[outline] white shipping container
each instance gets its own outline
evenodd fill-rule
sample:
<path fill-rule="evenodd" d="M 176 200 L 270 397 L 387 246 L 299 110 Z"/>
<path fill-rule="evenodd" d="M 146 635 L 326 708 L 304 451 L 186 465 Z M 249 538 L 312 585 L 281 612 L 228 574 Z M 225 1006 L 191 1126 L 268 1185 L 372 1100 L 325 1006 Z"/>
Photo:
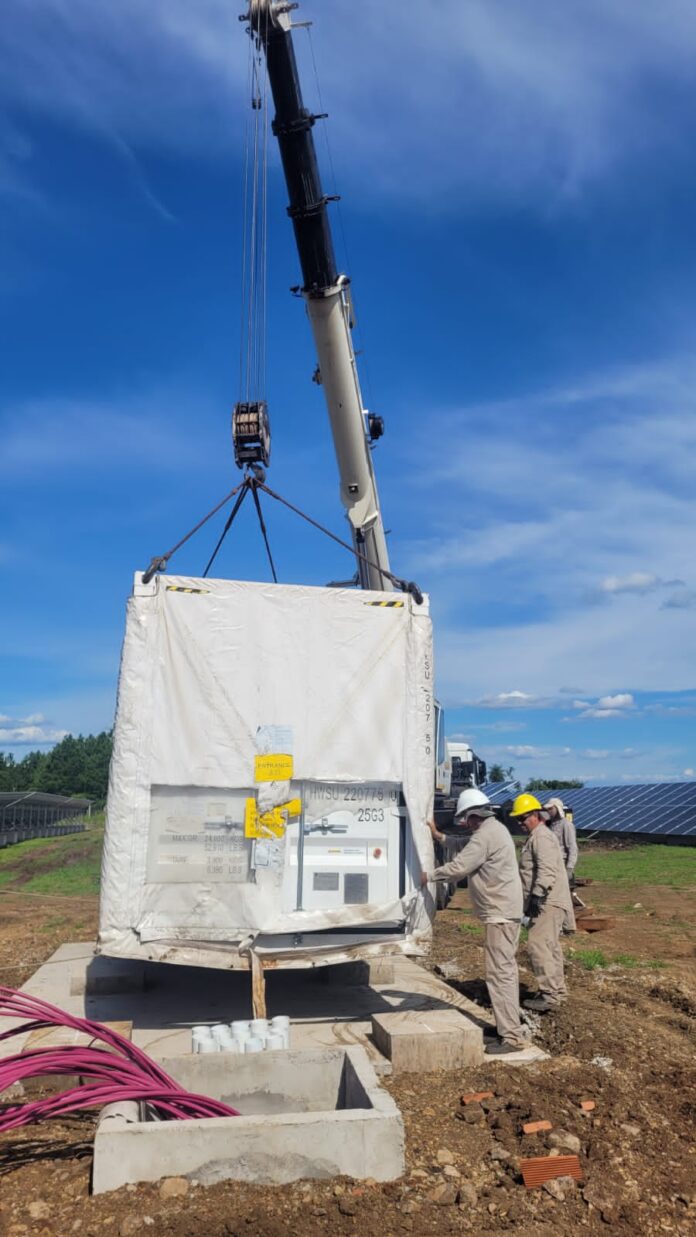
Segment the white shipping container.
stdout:
<path fill-rule="evenodd" d="M 156 575 L 146 586 L 138 574 L 127 612 L 110 775 L 101 892 L 99 948 L 103 954 L 221 967 L 247 967 L 249 950 L 287 966 L 330 962 L 387 951 L 420 951 L 429 942 L 432 901 L 420 893 L 420 870 L 432 867 L 432 838 L 425 824 L 432 811 L 435 753 L 432 636 L 427 597 L 420 606 L 408 595 Z"/>

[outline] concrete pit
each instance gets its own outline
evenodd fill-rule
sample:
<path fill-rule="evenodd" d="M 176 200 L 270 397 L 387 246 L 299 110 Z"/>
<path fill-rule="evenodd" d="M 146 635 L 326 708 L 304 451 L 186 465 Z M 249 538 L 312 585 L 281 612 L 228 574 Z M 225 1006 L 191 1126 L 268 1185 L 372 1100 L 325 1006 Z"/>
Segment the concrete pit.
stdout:
<path fill-rule="evenodd" d="M 179 1121 L 150 1120 L 139 1104 L 112 1106 L 102 1114 L 94 1141 L 93 1193 L 100 1193 L 133 1183 L 180 1175 L 205 1185 L 226 1179 L 279 1184 L 302 1178 L 328 1178 L 345 1174 L 357 1179 L 393 1180 L 405 1172 L 403 1120 L 393 1100 L 381 1087 L 364 1049 L 356 1046 L 339 1049 L 271 1052 L 245 1055 L 220 1053 L 160 1059 L 164 1069 L 187 1089 L 228 1103 L 240 1111 L 240 1117 Z"/>

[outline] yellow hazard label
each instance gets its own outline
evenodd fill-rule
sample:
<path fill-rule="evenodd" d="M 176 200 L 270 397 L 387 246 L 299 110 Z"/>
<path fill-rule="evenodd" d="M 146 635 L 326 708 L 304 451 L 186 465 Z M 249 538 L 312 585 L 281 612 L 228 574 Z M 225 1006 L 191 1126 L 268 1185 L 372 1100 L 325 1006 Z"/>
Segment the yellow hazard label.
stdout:
<path fill-rule="evenodd" d="M 292 755 L 279 753 L 281 754 L 256 755 L 255 760 L 254 778 L 256 782 L 264 782 L 290 780 L 293 776 L 293 759 Z"/>
<path fill-rule="evenodd" d="M 201 588 L 195 588 L 180 586 L 166 585 L 166 591 L 173 592 L 191 594 L 209 594 L 210 590 Z"/>
<path fill-rule="evenodd" d="M 383 601 L 375 601 L 365 602 L 364 604 L 371 607 L 390 608 L 404 608 L 404 601 L 394 600 L 385 600 Z"/>
<path fill-rule="evenodd" d="M 291 800 L 265 813 L 259 814 L 256 799 L 248 798 L 245 805 L 245 837 L 257 839 L 271 837 L 281 838 L 284 834 L 288 819 L 301 815 L 302 805 L 300 799 Z"/>

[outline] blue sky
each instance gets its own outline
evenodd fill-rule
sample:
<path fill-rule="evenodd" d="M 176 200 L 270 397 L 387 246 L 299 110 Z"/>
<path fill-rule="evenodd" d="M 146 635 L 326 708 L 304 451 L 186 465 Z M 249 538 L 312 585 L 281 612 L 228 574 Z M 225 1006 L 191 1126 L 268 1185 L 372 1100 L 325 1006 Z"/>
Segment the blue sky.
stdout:
<path fill-rule="evenodd" d="M 442 0 L 427 13 L 416 0 L 306 0 L 299 17 L 310 18 L 336 182 L 317 131 L 326 187 L 343 195 L 335 233 L 340 261 L 353 277 L 365 402 L 387 421 L 376 464 L 395 571 L 418 580 L 433 598 L 439 687 L 452 735 L 470 738 L 484 758 L 516 766 L 518 773 L 615 781 L 695 776 L 696 692 L 693 658 L 696 593 L 695 242 L 696 10 L 684 0 L 528 0 Z M 238 392 L 239 303 L 247 47 L 235 6 L 221 0 L 11 1 L 0 38 L 0 305 L 2 338 L 0 541 L 0 748 L 14 752 L 111 725 L 124 612 L 133 572 L 173 543 L 235 483 L 228 418 Z M 274 436 L 270 484 L 342 533 L 336 473 L 321 393 L 310 381 L 315 359 L 301 304 L 287 293 L 299 275 L 276 152 L 271 153 L 269 209 L 269 401 Z M 350 572 L 348 559 L 277 511 L 267 513 L 281 579 L 319 584 Z M 218 560 L 223 575 L 267 578 L 262 547 L 248 512 Z M 200 574 L 218 532 L 213 528 L 181 551 L 172 570 Z M 296 34 L 308 105 L 320 109 L 306 33 Z"/>

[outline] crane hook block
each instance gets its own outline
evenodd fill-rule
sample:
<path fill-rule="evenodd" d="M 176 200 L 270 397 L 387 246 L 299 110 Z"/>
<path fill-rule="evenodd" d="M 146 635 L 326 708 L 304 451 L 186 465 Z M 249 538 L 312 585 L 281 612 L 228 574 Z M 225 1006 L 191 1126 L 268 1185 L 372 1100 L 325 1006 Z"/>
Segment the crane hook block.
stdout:
<path fill-rule="evenodd" d="M 235 403 L 232 418 L 232 433 L 235 461 L 238 467 L 243 468 L 249 465 L 260 464 L 267 468 L 270 461 L 270 425 L 266 401 Z"/>

